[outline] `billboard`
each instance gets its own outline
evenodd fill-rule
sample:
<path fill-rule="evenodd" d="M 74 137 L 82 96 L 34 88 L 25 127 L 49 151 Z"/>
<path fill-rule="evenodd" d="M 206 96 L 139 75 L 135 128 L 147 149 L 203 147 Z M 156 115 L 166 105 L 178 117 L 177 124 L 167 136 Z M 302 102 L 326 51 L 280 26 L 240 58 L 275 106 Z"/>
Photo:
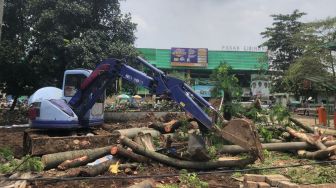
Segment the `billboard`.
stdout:
<path fill-rule="evenodd" d="M 270 94 L 270 76 L 266 75 L 260 75 L 252 74 L 251 77 L 251 91 L 253 96 L 268 97 Z"/>
<path fill-rule="evenodd" d="M 208 49 L 204 48 L 171 48 L 171 64 L 172 66 L 199 67 L 207 67 L 208 61 Z"/>
<path fill-rule="evenodd" d="M 196 93 L 201 96 L 204 97 L 211 97 L 211 90 L 212 90 L 214 86 L 204 85 L 197 85 L 193 86 L 193 88 L 195 92 Z"/>

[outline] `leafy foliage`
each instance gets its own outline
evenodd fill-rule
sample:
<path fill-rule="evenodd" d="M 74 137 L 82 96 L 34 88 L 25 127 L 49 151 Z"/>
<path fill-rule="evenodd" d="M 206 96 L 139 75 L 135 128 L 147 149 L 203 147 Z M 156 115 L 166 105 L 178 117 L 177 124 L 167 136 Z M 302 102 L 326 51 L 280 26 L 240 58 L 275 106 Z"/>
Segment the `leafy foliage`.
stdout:
<path fill-rule="evenodd" d="M 229 65 L 225 63 L 221 63 L 221 65 L 215 69 L 211 75 L 210 74 L 210 78 L 215 84 L 211 94 L 214 96 L 221 96 L 221 93 L 224 92 L 224 109 L 223 107 L 224 117 L 229 120 L 230 120 L 232 116 L 233 108 L 234 105 L 232 103 L 233 99 L 239 99 L 242 93 L 242 89 L 239 85 L 239 81 L 237 77 L 233 74 L 232 69 Z"/>
<path fill-rule="evenodd" d="M 287 108 L 284 107 L 280 104 L 275 104 L 277 105 L 273 106 L 270 112 L 270 119 L 274 125 L 275 120 L 276 120 L 278 124 L 283 125 L 288 124 L 289 122 L 290 113 Z"/>
<path fill-rule="evenodd" d="M 295 58 L 301 56 L 303 52 L 302 48 L 294 43 L 296 34 L 298 34 L 301 30 L 302 24 L 299 20 L 305 13 L 295 10 L 293 13 L 284 15 L 282 14 L 275 15 L 271 15 L 274 21 L 271 27 L 267 27 L 265 31 L 260 34 L 268 40 L 262 44 L 262 45 L 267 47 L 270 53 L 269 60 L 270 58 L 270 65 L 271 69 L 276 70 L 272 78 L 276 86 L 272 88 L 276 91 L 283 91 L 284 89 L 282 81 L 282 77 L 284 72 L 288 69 L 290 65 L 294 63 Z"/>
<path fill-rule="evenodd" d="M 19 160 L 14 158 L 13 153 L 9 148 L 0 148 L 0 159 L 5 159 L 6 161 L 0 163 L 0 173 L 4 173 L 4 174 L 8 173 L 12 173 L 14 170 L 19 171 L 34 171 L 38 172 L 43 170 L 44 167 L 40 157 L 32 157 L 28 155 L 23 157 Z"/>
<path fill-rule="evenodd" d="M 14 154 L 10 148 L 6 147 L 2 148 L 0 148 L 0 158 L 4 159 L 8 161 L 13 159 Z"/>
<path fill-rule="evenodd" d="M 187 170 L 184 169 L 180 171 L 179 181 L 180 180 L 182 185 L 192 188 L 205 188 L 209 186 L 207 182 L 200 180 L 196 173 L 188 173 Z"/>
<path fill-rule="evenodd" d="M 137 52 L 133 44 L 135 39 L 134 32 L 136 28 L 135 24 L 131 22 L 131 16 L 121 14 L 118 0 L 106 1 L 108 0 L 96 1 L 91 1 L 87 0 L 81 1 L 68 1 L 64 0 L 54 1 L 30 0 L 26 1 L 10 0 L 6 0 L 4 9 L 3 30 L 0 51 L 0 83 L 4 92 L 17 96 L 31 93 L 38 88 L 45 86 L 60 86 L 63 78 L 63 73 L 65 69 L 74 68 L 85 68 L 92 69 L 104 59 L 112 57 L 119 58 L 126 58 L 129 63 L 133 63 Z"/>

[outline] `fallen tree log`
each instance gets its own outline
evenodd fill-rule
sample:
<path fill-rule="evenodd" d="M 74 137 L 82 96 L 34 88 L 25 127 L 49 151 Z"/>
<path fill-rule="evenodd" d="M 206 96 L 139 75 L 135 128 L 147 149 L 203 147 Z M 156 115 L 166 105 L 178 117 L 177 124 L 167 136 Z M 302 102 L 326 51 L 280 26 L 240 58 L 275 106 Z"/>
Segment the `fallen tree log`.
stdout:
<path fill-rule="evenodd" d="M 161 135 L 160 132 L 154 129 L 149 128 L 145 127 L 140 127 L 142 128 L 134 128 L 124 129 L 116 130 L 112 132 L 112 135 L 117 137 L 124 136 L 125 136 L 132 139 L 137 136 L 140 132 L 145 133 L 143 134 L 150 133 L 153 137 L 157 137 Z"/>
<path fill-rule="evenodd" d="M 285 142 L 281 143 L 268 143 L 262 144 L 262 148 L 271 151 L 283 151 L 296 150 L 300 150 L 305 149 L 303 150 L 312 149 L 318 149 L 317 147 L 306 142 Z M 223 146 L 222 146 L 219 152 L 220 153 L 224 153 L 235 154 L 240 153 L 247 152 L 249 151 L 237 145 L 225 145 Z M 336 141 L 328 141 L 324 143 L 324 145 L 329 147 L 330 146 L 336 145 Z"/>
<path fill-rule="evenodd" d="M 107 171 L 110 166 L 110 165 L 114 164 L 119 160 L 115 159 L 113 159 L 101 163 L 94 166 L 86 166 L 75 168 L 70 169 L 63 177 L 70 177 L 83 176 L 87 176 L 91 177 L 96 176 L 103 173 Z"/>
<path fill-rule="evenodd" d="M 289 117 L 289 120 L 295 124 L 296 125 L 303 129 L 309 133 L 314 133 L 314 129 L 311 127 L 305 125 L 296 119 L 291 117 Z"/>
<path fill-rule="evenodd" d="M 124 164 L 119 164 L 119 167 L 117 167 L 121 170 L 128 168 L 133 169 L 137 168 L 140 164 L 141 163 L 122 163 Z"/>
<path fill-rule="evenodd" d="M 111 146 L 107 146 L 107 147 L 98 148 L 94 149 L 79 150 L 63 152 L 51 154 L 43 155 L 41 160 L 44 165 L 45 169 L 46 170 L 57 167 L 58 165 L 67 160 L 72 160 L 81 157 L 86 156 L 89 158 L 88 162 L 94 161 L 96 159 L 104 156 L 110 153 Z"/>
<path fill-rule="evenodd" d="M 111 154 L 114 155 L 121 157 L 123 157 L 131 160 L 132 161 L 140 162 L 141 163 L 145 163 L 149 162 L 149 159 L 141 155 L 139 155 L 131 151 L 126 149 L 119 145 L 115 145 L 117 146 L 112 146 L 111 150 Z"/>
<path fill-rule="evenodd" d="M 134 142 L 128 138 L 124 136 L 121 136 L 120 139 L 122 144 L 127 146 L 137 153 L 165 164 L 168 165 L 180 168 L 191 169 L 206 170 L 219 168 L 224 167 L 243 167 L 247 165 L 248 164 L 252 163 L 257 160 L 256 159 L 255 157 L 251 158 L 237 160 L 217 161 L 200 162 L 186 161 L 181 160 L 174 158 L 169 157 L 165 155 L 152 151 L 147 150 L 143 147 Z"/>
<path fill-rule="evenodd" d="M 159 123 L 161 122 L 155 123 L 151 123 L 149 126 L 149 127 L 159 131 L 159 132 L 163 134 L 168 133 L 172 133 L 176 131 L 174 130 L 176 130 L 183 125 L 183 121 L 173 120 L 169 121 L 171 122 L 163 123 Z"/>
<path fill-rule="evenodd" d="M 141 145 L 147 149 L 147 150 L 154 151 L 156 150 L 154 145 L 153 142 L 151 134 L 148 133 L 144 134 L 141 132 L 134 138 L 135 142 Z"/>
<path fill-rule="evenodd" d="M 293 129 L 289 127 L 286 127 L 286 130 L 291 136 L 296 137 L 302 140 L 302 141 L 306 141 L 307 142 L 310 144 L 314 145 L 320 149 L 324 149 L 328 148 L 319 140 L 316 140 L 314 139 L 310 136 L 304 133 L 302 133 L 298 132 Z"/>
<path fill-rule="evenodd" d="M 319 160 L 326 159 L 336 154 L 336 145 L 329 147 L 325 149 L 316 151 L 315 152 L 311 152 L 303 150 L 298 151 L 298 153 L 299 157 L 311 159 L 315 159 Z"/>
<path fill-rule="evenodd" d="M 89 160 L 88 156 L 84 156 L 71 160 L 67 160 L 63 162 L 59 165 L 56 167 L 61 170 L 65 170 L 71 168 L 81 166 L 86 164 L 90 162 L 90 158 Z"/>

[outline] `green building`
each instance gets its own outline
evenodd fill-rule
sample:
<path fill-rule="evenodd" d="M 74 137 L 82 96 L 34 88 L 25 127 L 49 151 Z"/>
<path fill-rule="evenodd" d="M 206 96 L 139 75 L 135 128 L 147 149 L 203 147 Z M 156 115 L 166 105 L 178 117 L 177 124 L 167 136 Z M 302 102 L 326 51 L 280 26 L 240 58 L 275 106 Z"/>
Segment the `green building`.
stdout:
<path fill-rule="evenodd" d="M 209 92 L 212 85 L 209 77 L 213 70 L 217 68 L 222 62 L 225 62 L 231 66 L 235 72 L 244 90 L 244 96 L 250 96 L 251 75 L 256 74 L 259 72 L 261 65 L 260 60 L 266 56 L 266 52 L 256 51 L 215 51 L 204 49 L 200 50 L 205 50 L 205 54 L 202 60 L 202 64 L 197 65 L 192 63 L 174 63 L 174 55 L 176 55 L 176 48 L 168 49 L 142 48 L 137 48 L 142 56 L 153 65 L 162 70 L 167 74 L 184 80 L 194 88 L 194 90 L 204 97 L 209 97 Z M 199 57 L 201 52 L 197 48 L 193 48 L 191 52 L 200 53 L 195 57 Z M 189 50 L 189 48 L 177 48 L 180 52 L 184 50 Z M 144 94 L 145 90 L 140 90 L 138 94 Z M 266 63 L 266 68 L 268 68 L 268 64 Z M 188 62 L 193 61 L 188 59 Z"/>

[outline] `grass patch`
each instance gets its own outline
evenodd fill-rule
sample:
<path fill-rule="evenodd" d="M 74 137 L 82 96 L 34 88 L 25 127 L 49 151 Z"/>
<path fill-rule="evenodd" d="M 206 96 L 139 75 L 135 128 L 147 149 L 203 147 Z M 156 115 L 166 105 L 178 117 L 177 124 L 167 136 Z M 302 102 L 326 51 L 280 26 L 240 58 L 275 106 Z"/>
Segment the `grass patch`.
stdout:
<path fill-rule="evenodd" d="M 32 157 L 28 155 L 23 157 L 20 159 L 16 159 L 13 157 L 13 153 L 10 149 L 6 148 L 0 148 L 0 157 L 6 160 L 6 162 L 2 163 L 0 163 L 0 173 L 5 174 L 11 173 L 15 170 L 16 171 L 33 171 L 37 172 L 42 171 L 44 167 L 42 162 L 41 161 L 40 157 Z"/>
<path fill-rule="evenodd" d="M 248 173 L 265 174 L 281 174 L 291 179 L 291 182 L 302 184 L 313 184 L 332 183 L 336 183 L 336 165 L 303 165 L 305 166 L 286 168 L 268 170 L 264 170 L 251 172 Z M 298 164 L 306 164 L 314 162 L 313 160 L 299 159 L 296 155 L 292 154 L 283 153 L 264 150 L 265 162 L 263 163 L 258 162 L 249 166 L 249 167 L 254 168 L 264 168 L 278 166 L 284 166 Z"/>

